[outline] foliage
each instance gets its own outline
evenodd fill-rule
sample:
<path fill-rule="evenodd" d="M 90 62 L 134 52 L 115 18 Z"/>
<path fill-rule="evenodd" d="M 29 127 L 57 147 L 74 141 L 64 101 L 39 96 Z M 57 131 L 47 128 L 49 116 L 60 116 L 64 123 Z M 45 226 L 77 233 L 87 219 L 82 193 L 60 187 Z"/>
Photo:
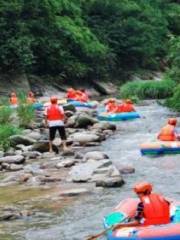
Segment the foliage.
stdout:
<path fill-rule="evenodd" d="M 19 126 L 22 127 L 28 127 L 32 124 L 35 117 L 35 113 L 34 109 L 32 105 L 31 105 L 22 104 L 18 106 L 17 110 L 17 114 L 19 118 Z"/>
<path fill-rule="evenodd" d="M 175 89 L 173 96 L 171 98 L 167 99 L 166 104 L 166 105 L 175 110 L 179 112 L 180 112 L 180 83 Z"/>
<path fill-rule="evenodd" d="M 123 85 L 120 90 L 120 96 L 123 98 L 131 98 L 131 96 L 135 96 L 139 98 L 140 99 L 161 99 L 166 98 L 172 96 L 174 87 L 175 87 L 175 83 L 174 82 L 169 80 L 155 81 L 150 80 L 147 80 L 143 81 L 137 81 L 129 82 Z"/>
<path fill-rule="evenodd" d="M 9 107 L 8 107 L 4 106 L 6 107 L 1 107 L 0 110 L 0 124 L 7 124 L 11 122 L 12 116 L 12 109 Z"/>
<path fill-rule="evenodd" d="M 0 125 L 0 149 L 4 150 L 5 152 L 10 146 L 10 142 L 9 137 L 13 135 L 15 135 L 19 133 L 20 133 L 21 130 L 7 123 L 7 124 Z"/>

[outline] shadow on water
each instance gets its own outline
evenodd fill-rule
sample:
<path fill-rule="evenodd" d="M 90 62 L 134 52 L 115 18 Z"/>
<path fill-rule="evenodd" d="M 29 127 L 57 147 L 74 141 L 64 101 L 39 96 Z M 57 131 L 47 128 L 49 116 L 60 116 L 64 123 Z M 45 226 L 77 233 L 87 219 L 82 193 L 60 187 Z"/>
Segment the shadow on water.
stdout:
<path fill-rule="evenodd" d="M 146 180 L 152 182 L 157 192 L 160 192 L 169 197 L 179 199 L 180 195 L 179 185 L 180 181 L 180 176 L 179 172 L 180 166 L 179 155 L 168 155 L 155 158 L 149 158 L 140 155 L 139 146 L 142 142 L 155 140 L 158 131 L 165 123 L 168 117 L 176 114 L 171 112 L 168 109 L 158 105 L 153 100 L 146 105 L 137 107 L 137 111 L 139 111 L 142 117 L 134 121 L 117 123 L 118 131 L 111 138 L 104 142 L 100 148 L 110 156 L 115 165 L 128 165 L 134 167 L 136 170 L 134 174 L 125 175 L 124 177 L 126 184 L 120 188 L 99 190 L 96 194 L 81 197 L 81 199 L 77 199 L 68 206 L 63 209 L 63 212 L 55 212 L 51 211 L 48 215 L 37 215 L 29 219 L 23 219 L 9 223 L 3 223 L 3 229 L 13 237 L 0 238 L 0 239 L 15 240 L 80 240 L 91 234 L 97 233 L 103 229 L 102 222 L 103 216 L 110 212 L 114 206 L 118 204 L 119 201 L 127 197 L 133 197 L 132 187 L 136 181 Z"/>

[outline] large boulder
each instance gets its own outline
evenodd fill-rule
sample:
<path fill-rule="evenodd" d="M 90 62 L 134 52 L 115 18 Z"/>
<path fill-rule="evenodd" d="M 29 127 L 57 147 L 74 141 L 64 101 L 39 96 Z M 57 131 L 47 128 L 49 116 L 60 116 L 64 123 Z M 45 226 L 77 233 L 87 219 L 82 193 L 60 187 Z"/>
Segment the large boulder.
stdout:
<path fill-rule="evenodd" d="M 7 156 L 0 158 L 0 164 L 5 163 L 10 164 L 14 163 L 15 164 L 22 164 L 25 160 L 24 156 L 20 155 L 16 155 L 12 156 Z"/>
<path fill-rule="evenodd" d="M 102 82 L 96 81 L 94 79 L 93 84 L 95 89 L 103 95 L 109 95 L 113 94 L 117 92 L 117 85 L 116 87 L 113 83 L 109 82 L 104 82 L 100 81 Z"/>
<path fill-rule="evenodd" d="M 83 113 L 81 114 L 76 117 L 75 126 L 75 127 L 80 128 L 87 128 L 89 126 L 94 125 L 92 124 L 97 123 L 97 119 L 94 118 L 85 113 Z"/>
<path fill-rule="evenodd" d="M 78 142 L 83 145 L 84 144 L 91 142 L 97 142 L 101 140 L 100 136 L 97 135 L 90 132 L 83 132 L 79 133 L 80 132 L 76 133 L 75 133 L 69 136 L 69 139 L 75 142 Z"/>
<path fill-rule="evenodd" d="M 117 129 L 115 128 L 117 128 L 115 124 L 107 122 L 97 122 L 99 123 L 95 123 L 92 127 L 92 129 L 107 130 L 112 130 L 113 131 Z"/>
<path fill-rule="evenodd" d="M 14 135 L 10 137 L 10 144 L 13 148 L 14 147 L 19 144 L 21 144 L 25 145 L 25 146 L 34 144 L 36 141 L 34 139 L 27 136 L 19 135 Z"/>
<path fill-rule="evenodd" d="M 77 112 L 76 111 L 76 110 L 75 106 L 69 103 L 70 104 L 63 105 L 64 112 L 65 111 Z"/>

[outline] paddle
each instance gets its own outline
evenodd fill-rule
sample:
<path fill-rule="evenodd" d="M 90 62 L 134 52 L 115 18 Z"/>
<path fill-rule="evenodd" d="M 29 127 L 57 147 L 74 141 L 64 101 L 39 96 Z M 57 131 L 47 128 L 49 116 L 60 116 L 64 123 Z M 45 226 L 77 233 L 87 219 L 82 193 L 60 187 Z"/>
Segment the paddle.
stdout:
<path fill-rule="evenodd" d="M 114 225 L 113 225 L 110 227 L 99 233 L 95 235 L 90 236 L 85 240 L 95 240 L 100 237 L 106 234 L 109 230 L 113 230 L 119 226 L 120 228 L 121 226 L 120 227 L 121 223 L 119 223 Z M 123 222 L 128 219 L 130 218 L 128 217 L 125 218 L 121 221 Z M 124 227 L 123 225 L 122 227 Z"/>

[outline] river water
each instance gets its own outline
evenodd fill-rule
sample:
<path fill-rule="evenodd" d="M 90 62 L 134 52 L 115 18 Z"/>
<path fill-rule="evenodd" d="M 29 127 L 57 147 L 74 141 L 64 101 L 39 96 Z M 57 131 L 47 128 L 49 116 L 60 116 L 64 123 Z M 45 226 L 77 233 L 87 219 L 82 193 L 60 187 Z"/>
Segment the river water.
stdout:
<path fill-rule="evenodd" d="M 158 157 L 145 157 L 140 155 L 139 146 L 141 143 L 155 140 L 158 131 L 166 122 L 168 117 L 177 116 L 177 115 L 166 108 L 159 105 L 154 101 L 147 101 L 142 105 L 137 107 L 137 111 L 141 114 L 141 118 L 133 121 L 119 122 L 117 125 L 118 129 L 115 134 L 101 145 L 100 149 L 109 155 L 116 166 L 126 165 L 131 166 L 135 168 L 135 174 L 124 175 L 125 184 L 120 188 L 104 189 L 90 195 L 75 199 L 72 203 L 63 209 L 63 211 L 45 211 L 46 215 L 38 216 L 16 221 L 3 223 L 3 227 L 9 235 L 1 239 L 14 240 L 85 240 L 87 235 L 97 233 L 103 229 L 102 224 L 103 216 L 109 213 L 122 199 L 135 196 L 131 189 L 135 182 L 146 180 L 151 182 L 154 186 L 155 191 L 162 193 L 166 196 L 180 200 L 180 176 L 179 172 L 180 166 L 180 155 L 169 155 Z"/>

